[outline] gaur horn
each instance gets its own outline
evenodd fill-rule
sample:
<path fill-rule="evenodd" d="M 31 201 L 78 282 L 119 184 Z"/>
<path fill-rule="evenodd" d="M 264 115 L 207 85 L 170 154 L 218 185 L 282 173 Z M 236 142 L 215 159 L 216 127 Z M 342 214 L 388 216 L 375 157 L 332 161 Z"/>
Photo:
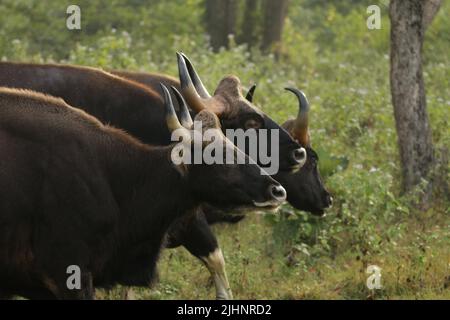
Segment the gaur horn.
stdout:
<path fill-rule="evenodd" d="M 179 74 L 181 89 L 181 91 L 188 104 L 194 111 L 199 112 L 206 108 L 194 85 L 184 58 L 181 54 L 177 52 L 177 57 Z"/>
<path fill-rule="evenodd" d="M 164 84 L 160 83 L 164 96 L 165 106 L 165 111 L 166 123 L 169 130 L 171 132 L 182 127 L 177 117 L 172 101 L 171 96 L 167 88 Z"/>
<path fill-rule="evenodd" d="M 253 84 L 250 88 L 245 98 L 250 102 L 252 102 L 255 89 L 256 89 L 256 84 Z"/>
<path fill-rule="evenodd" d="M 189 59 L 184 53 L 180 53 L 184 59 L 190 76 L 194 86 L 197 92 L 200 96 L 202 98 L 206 99 L 211 97 L 207 90 L 203 84 L 191 61 Z"/>
<path fill-rule="evenodd" d="M 174 93 L 180 107 L 180 114 L 179 119 L 181 123 L 185 128 L 190 129 L 193 124 L 193 122 L 186 103 L 180 92 L 173 86 L 171 86 L 171 88 L 173 92 Z"/>
<path fill-rule="evenodd" d="M 299 103 L 299 109 L 297 117 L 294 122 L 293 130 L 292 134 L 298 141 L 298 142 L 304 146 L 308 146 L 310 143 L 308 128 L 308 121 L 309 103 L 306 96 L 303 92 L 296 88 L 284 88 L 293 93 L 297 96 Z"/>

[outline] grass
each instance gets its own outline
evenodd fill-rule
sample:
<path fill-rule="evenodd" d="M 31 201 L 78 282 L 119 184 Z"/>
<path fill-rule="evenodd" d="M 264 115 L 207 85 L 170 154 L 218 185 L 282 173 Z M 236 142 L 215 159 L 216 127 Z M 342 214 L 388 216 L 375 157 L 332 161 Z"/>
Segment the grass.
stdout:
<path fill-rule="evenodd" d="M 391 244 L 384 254 L 370 254 L 363 256 L 351 247 L 346 248 L 336 256 L 325 256 L 314 258 L 299 253 L 292 262 L 274 242 L 272 233 L 273 229 L 261 216 L 251 215 L 237 225 L 220 225 L 214 227 L 225 256 L 230 282 L 235 298 L 244 299 L 450 299 L 450 221 L 443 208 L 435 208 L 432 213 L 435 219 L 429 220 L 430 212 L 409 219 L 405 227 L 407 231 L 400 241 Z M 164 250 L 159 264 L 160 282 L 152 289 L 135 288 L 135 299 L 215 299 L 215 291 L 207 269 L 183 248 Z M 381 290 L 369 290 L 366 285 L 367 276 L 366 269 L 371 264 L 378 265 L 381 269 Z M 99 291 L 99 298 L 119 298 L 121 289 L 117 288 L 111 292 Z M 324 219 L 333 219 L 332 212 Z M 302 262 L 308 263 L 304 269 Z"/>

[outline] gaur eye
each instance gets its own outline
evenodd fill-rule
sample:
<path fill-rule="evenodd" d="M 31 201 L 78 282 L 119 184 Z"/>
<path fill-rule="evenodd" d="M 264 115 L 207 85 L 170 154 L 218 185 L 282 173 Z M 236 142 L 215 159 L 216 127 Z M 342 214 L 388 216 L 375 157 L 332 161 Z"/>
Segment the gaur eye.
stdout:
<path fill-rule="evenodd" d="M 182 158 L 184 154 L 183 149 L 180 149 L 178 153 L 180 158 Z"/>
<path fill-rule="evenodd" d="M 244 125 L 245 130 L 246 129 L 257 129 L 261 128 L 262 125 L 261 122 L 256 119 L 247 119 Z"/>

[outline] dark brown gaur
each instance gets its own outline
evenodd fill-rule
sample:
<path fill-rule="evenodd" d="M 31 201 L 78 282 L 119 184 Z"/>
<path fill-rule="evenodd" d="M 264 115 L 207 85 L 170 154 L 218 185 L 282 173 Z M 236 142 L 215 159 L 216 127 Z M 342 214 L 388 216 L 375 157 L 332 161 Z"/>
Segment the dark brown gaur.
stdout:
<path fill-rule="evenodd" d="M 299 140 L 307 152 L 306 164 L 296 173 L 280 172 L 274 177 L 286 188 L 288 201 L 294 208 L 310 212 L 316 215 L 323 215 L 326 209 L 331 206 L 332 200 L 331 196 L 324 186 L 318 170 L 318 155 L 311 147 L 309 133 L 305 125 L 309 110 L 309 104 L 305 95 L 296 88 L 288 89 L 295 94 L 299 101 L 298 117 L 285 122 L 283 126 L 295 139 Z M 212 230 L 209 225 L 219 223 L 235 223 L 241 220 L 243 216 L 231 214 L 210 206 L 203 206 L 203 212 L 196 215 L 185 221 L 180 220 L 172 226 L 168 236 L 168 247 L 184 246 L 195 256 L 208 265 L 206 261 L 211 260 L 210 265 L 216 266 L 216 271 L 209 267 L 214 279 L 217 279 L 219 274 L 222 279 L 215 281 L 217 298 L 231 298 L 232 294 L 226 279 L 224 262 L 218 242 Z M 160 81 L 166 84 L 179 87 L 179 83 L 172 77 L 159 74 L 126 72 L 122 71 L 115 73 L 143 84 L 157 91 L 156 81 Z M 248 91 L 246 99 L 252 102 L 255 91 L 257 85 L 252 85 Z M 296 123 L 300 125 L 296 133 L 308 132 L 308 134 L 296 134 L 293 129 Z M 215 259 L 206 259 L 209 257 L 215 257 Z"/>
<path fill-rule="evenodd" d="M 125 130 L 129 133 L 147 143 L 164 144 L 170 143 L 170 133 L 163 124 L 164 119 L 162 91 L 159 85 L 160 80 L 168 86 L 174 86 L 181 89 L 178 82 L 173 78 L 162 75 L 154 75 L 150 78 L 141 73 L 118 72 L 118 74 L 135 81 L 131 81 L 94 68 L 54 65 L 41 65 L 0 62 L 0 85 L 27 88 L 61 97 L 70 104 L 84 110 L 105 122 Z M 208 226 L 208 222 L 229 221 L 239 220 L 238 216 L 218 215 L 216 210 L 209 208 L 207 218 L 199 211 L 188 222 L 181 220 L 173 225 L 169 233 L 169 246 L 183 245 L 194 255 L 207 265 L 211 271 L 215 280 L 217 294 L 218 298 L 232 298 L 224 267 L 223 257 L 215 237 Z M 234 86 L 232 104 L 226 104 L 229 95 L 225 86 L 231 82 L 226 79 L 221 83 L 219 93 L 223 95 L 214 99 L 218 104 L 220 103 L 230 111 L 219 115 L 223 129 L 254 128 L 280 129 L 280 166 L 283 171 L 295 170 L 304 160 L 304 151 L 299 152 L 299 146 L 287 132 L 261 111 L 240 95 L 240 86 L 238 78 L 230 77 Z M 186 66 L 187 73 L 195 71 L 191 63 L 180 54 L 177 59 Z M 179 99 L 171 92 L 175 105 Z M 190 77 L 198 79 L 198 75 L 194 73 Z M 138 84 L 135 80 L 147 85 Z M 216 267 L 215 271 L 211 266 Z"/>
<path fill-rule="evenodd" d="M 176 165 L 169 158 L 177 144 L 165 146 L 148 146 L 118 129 L 103 125 L 100 121 L 80 110 L 69 106 L 63 100 L 30 91 L 0 88 L 0 148 L 2 155 L 0 166 L 0 297 L 16 295 L 38 299 L 93 299 L 95 287 L 107 287 L 117 283 L 125 285 L 148 286 L 154 278 L 157 259 L 168 228 L 180 217 L 195 211 L 202 202 L 229 209 L 256 209 L 255 203 L 266 203 L 268 208 L 275 208 L 285 199 L 277 195 L 284 190 L 275 180 L 261 173 L 261 168 L 251 161 L 241 165 L 195 164 Z M 170 130 L 182 130 L 184 136 L 193 138 L 182 141 L 191 149 L 195 135 L 181 124 L 174 111 L 167 88 L 163 88 L 165 95 L 165 119 Z M 194 119 L 203 123 L 203 129 L 221 130 L 216 114 L 204 109 Z M 68 288 L 68 267 L 78 267 L 81 285 L 79 291 Z M 225 145 L 240 152 L 222 135 Z M 184 119 L 185 124 L 192 119 Z"/>

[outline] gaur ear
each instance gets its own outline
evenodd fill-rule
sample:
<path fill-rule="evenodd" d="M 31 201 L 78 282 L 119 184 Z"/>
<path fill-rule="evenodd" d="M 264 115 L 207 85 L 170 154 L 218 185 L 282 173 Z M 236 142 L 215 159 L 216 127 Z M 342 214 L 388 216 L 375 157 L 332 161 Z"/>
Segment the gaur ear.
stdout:
<path fill-rule="evenodd" d="M 197 123 L 197 121 L 201 122 L 203 132 L 209 129 L 221 129 L 220 122 L 216 114 L 208 110 L 203 110 L 195 116 L 195 120 Z"/>
<path fill-rule="evenodd" d="M 174 167 L 182 177 L 186 176 L 188 173 L 192 159 L 191 151 L 192 141 L 189 137 L 186 141 L 183 135 L 183 140 L 178 142 L 172 149 L 170 155 L 170 161 Z"/>

